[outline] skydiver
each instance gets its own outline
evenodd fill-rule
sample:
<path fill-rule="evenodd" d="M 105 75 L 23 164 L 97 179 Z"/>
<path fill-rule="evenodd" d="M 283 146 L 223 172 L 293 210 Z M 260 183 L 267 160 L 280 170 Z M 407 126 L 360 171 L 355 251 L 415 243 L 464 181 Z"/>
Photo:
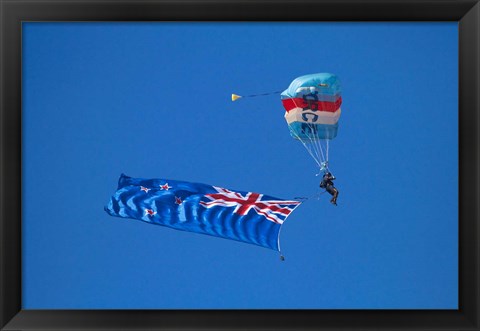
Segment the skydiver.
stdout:
<path fill-rule="evenodd" d="M 329 172 L 326 172 L 323 177 L 321 182 L 319 186 L 322 188 L 325 188 L 328 193 L 332 195 L 332 199 L 329 201 L 336 206 L 337 206 L 337 199 L 339 192 L 334 186 L 333 181 L 333 180 L 337 179 Z"/>

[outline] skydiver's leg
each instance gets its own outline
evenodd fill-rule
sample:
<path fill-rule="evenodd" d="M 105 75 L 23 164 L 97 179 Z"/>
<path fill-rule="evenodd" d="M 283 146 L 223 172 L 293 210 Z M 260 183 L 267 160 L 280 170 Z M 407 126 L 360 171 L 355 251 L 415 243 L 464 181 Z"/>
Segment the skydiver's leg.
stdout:
<path fill-rule="evenodd" d="M 337 202 L 337 199 L 339 192 L 335 187 L 334 190 L 334 194 L 332 200 L 333 200 L 332 204 L 333 202 L 336 206 Z"/>
<path fill-rule="evenodd" d="M 333 186 L 329 185 L 327 185 L 326 190 L 330 195 L 334 196 L 335 192 L 335 188 Z"/>
<path fill-rule="evenodd" d="M 336 205 L 336 201 L 338 196 L 338 190 L 334 187 L 330 185 L 327 188 L 327 192 L 332 195 L 332 199 L 330 201 L 331 203 Z"/>

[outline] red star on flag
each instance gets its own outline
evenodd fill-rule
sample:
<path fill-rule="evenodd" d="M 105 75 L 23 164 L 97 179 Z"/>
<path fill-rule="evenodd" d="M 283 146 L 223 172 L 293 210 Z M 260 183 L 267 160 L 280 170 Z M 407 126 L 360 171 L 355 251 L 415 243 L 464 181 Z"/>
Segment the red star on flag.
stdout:
<path fill-rule="evenodd" d="M 147 215 L 152 216 L 156 214 L 156 211 L 155 211 L 151 209 L 145 209 L 145 215 Z"/>
<path fill-rule="evenodd" d="M 151 189 L 141 186 L 141 190 L 147 193 L 148 193 L 149 189 L 150 191 Z"/>
<path fill-rule="evenodd" d="M 175 203 L 179 205 L 183 204 L 182 203 L 182 202 L 181 198 L 177 197 L 175 197 Z"/>
<path fill-rule="evenodd" d="M 167 190 L 167 191 L 171 188 L 173 188 L 169 186 L 167 182 L 166 184 L 162 185 L 160 185 L 160 189 L 163 190 Z"/>

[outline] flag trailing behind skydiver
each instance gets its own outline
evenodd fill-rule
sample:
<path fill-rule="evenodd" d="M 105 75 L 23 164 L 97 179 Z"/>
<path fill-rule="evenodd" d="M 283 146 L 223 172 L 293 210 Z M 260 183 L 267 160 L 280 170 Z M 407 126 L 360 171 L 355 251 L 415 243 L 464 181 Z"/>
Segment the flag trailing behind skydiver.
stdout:
<path fill-rule="evenodd" d="M 118 187 L 105 209 L 109 215 L 140 220 L 149 223 L 168 227 L 179 230 L 209 235 L 253 244 L 280 251 L 279 236 L 281 226 L 292 211 L 301 204 L 301 201 L 280 199 L 262 194 L 250 192 L 234 191 L 219 187 L 204 184 L 166 179 L 151 179 L 133 178 L 122 174 L 119 179 Z"/>

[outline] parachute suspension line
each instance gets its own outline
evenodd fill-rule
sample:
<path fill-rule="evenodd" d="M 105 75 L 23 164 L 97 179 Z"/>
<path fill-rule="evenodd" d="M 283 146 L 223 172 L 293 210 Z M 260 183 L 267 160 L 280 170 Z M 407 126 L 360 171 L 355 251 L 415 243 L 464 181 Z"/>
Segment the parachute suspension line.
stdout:
<path fill-rule="evenodd" d="M 317 142 L 320 149 L 321 154 L 322 158 L 322 162 L 328 161 L 328 160 L 327 157 L 326 159 L 324 155 L 322 146 L 320 138 L 319 140 L 318 138 Z"/>
<path fill-rule="evenodd" d="M 315 128 L 314 124 L 312 124 L 311 129 L 312 136 L 310 140 L 312 145 L 315 147 L 317 156 L 320 161 L 320 162 L 324 162 L 325 160 L 324 154 L 322 149 L 321 140 L 320 140 L 313 135 L 315 132 Z"/>
<path fill-rule="evenodd" d="M 327 160 L 328 162 L 329 152 L 329 143 L 330 139 L 327 139 Z"/>
<path fill-rule="evenodd" d="M 312 135 L 310 138 L 311 144 L 315 147 L 317 156 L 321 163 L 322 162 L 323 162 L 324 157 L 320 142 L 314 135 L 315 131 L 315 127 L 312 123 L 311 129 L 311 133 Z"/>
<path fill-rule="evenodd" d="M 329 154 L 329 143 L 330 139 L 327 139 L 326 142 L 326 156 L 327 168 L 328 170 Z"/>
<path fill-rule="evenodd" d="M 300 138 L 300 137 L 295 131 L 291 130 L 290 131 L 296 140 L 300 141 L 304 147 L 317 164 L 319 168 L 318 176 L 322 174 L 322 170 L 324 172 L 329 171 L 328 163 L 329 161 L 329 139 L 318 139 L 315 135 L 315 127 L 311 124 L 307 124 L 309 132 L 303 131 L 305 139 Z M 322 143 L 323 140 L 325 141 Z"/>
<path fill-rule="evenodd" d="M 315 161 L 320 168 L 321 166 L 321 165 L 318 161 L 316 157 L 314 156 L 312 152 L 308 147 L 305 142 L 301 139 L 300 138 L 293 130 L 290 130 L 290 132 L 292 132 L 297 140 L 301 142 L 304 147 L 310 155 Z"/>
<path fill-rule="evenodd" d="M 309 143 L 312 148 L 311 149 L 315 152 L 316 158 L 317 161 L 318 159 L 321 163 L 322 158 L 320 156 L 318 147 L 314 138 L 313 139 L 313 132 L 314 128 L 313 126 L 309 124 L 308 127 L 310 131 L 307 135 L 309 142 Z M 310 135 L 311 133 L 312 135 Z"/>
<path fill-rule="evenodd" d="M 321 168 L 321 163 L 323 159 L 323 153 L 321 153 L 321 148 L 319 149 L 318 141 L 315 139 L 314 134 L 314 129 L 315 127 L 311 124 L 306 125 L 308 126 L 309 132 L 305 133 L 307 138 L 308 138 L 309 144 L 309 149 L 313 151 L 315 153 L 315 157 L 314 158 L 317 162 L 317 163 Z M 319 155 L 322 154 L 322 156 Z"/>
<path fill-rule="evenodd" d="M 321 174 L 322 170 L 325 171 L 325 170 L 328 166 L 328 152 L 326 152 L 326 156 L 324 158 L 323 149 L 323 148 L 321 140 L 320 139 L 318 140 L 319 144 L 322 154 L 322 162 L 320 167 L 319 172 L 317 175 L 317 176 Z"/>
<path fill-rule="evenodd" d="M 320 168 L 321 166 L 321 162 L 320 164 L 318 155 L 315 155 L 312 153 L 315 152 L 317 154 L 319 153 L 315 151 L 317 150 L 311 148 L 302 140 L 297 136 L 297 138 L 302 144 L 309 153 L 311 156 L 315 161 Z M 313 150 L 313 152 L 311 151 Z"/>
<path fill-rule="evenodd" d="M 311 136 L 308 136 L 310 141 L 311 145 L 315 147 L 315 151 L 318 159 L 320 163 L 320 169 L 322 168 L 322 164 L 325 164 L 325 162 L 328 162 L 328 155 L 326 158 L 323 151 L 322 140 L 317 138 L 318 137 L 314 136 L 315 131 L 316 127 L 312 123 L 310 127 Z"/>

